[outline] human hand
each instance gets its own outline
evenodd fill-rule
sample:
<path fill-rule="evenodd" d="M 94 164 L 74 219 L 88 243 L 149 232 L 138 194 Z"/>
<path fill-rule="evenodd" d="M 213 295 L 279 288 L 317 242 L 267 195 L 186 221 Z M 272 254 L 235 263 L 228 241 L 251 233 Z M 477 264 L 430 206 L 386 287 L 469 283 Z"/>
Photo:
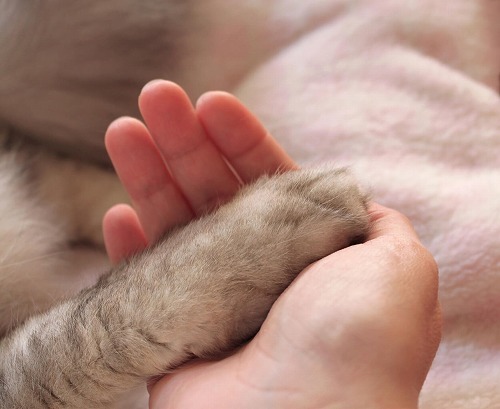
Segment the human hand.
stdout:
<path fill-rule="evenodd" d="M 437 292 L 437 268 L 432 256 L 424 249 L 408 220 L 394 211 L 372 203 L 370 210 L 373 226 L 367 242 L 337 252 L 315 263 L 302 272 L 274 305 L 260 331 L 252 341 L 228 358 L 215 362 L 193 363 L 162 379 L 151 388 L 150 409 L 257 408 L 309 409 L 314 407 L 407 409 L 417 408 L 419 393 L 439 344 L 441 324 Z"/>
<path fill-rule="evenodd" d="M 374 204 L 371 208 L 373 229 L 368 242 L 338 252 L 316 263 L 304 271 L 275 304 L 258 335 L 247 345 L 230 357 L 217 362 L 194 363 L 161 380 L 151 388 L 150 408 L 237 408 L 274 407 L 307 408 L 324 405 L 342 408 L 415 408 L 420 390 L 439 342 L 440 327 L 436 268 L 431 256 L 423 249 L 408 221 L 397 213 Z M 207 93 L 193 109 L 182 90 L 170 82 L 155 82 L 145 87 L 140 99 L 140 107 L 149 129 L 136 120 L 122 117 L 110 126 L 106 139 L 108 150 L 137 210 L 121 205 L 110 210 L 104 221 L 106 243 L 111 259 L 116 262 L 154 242 L 168 228 L 185 222 L 214 206 L 217 198 L 227 201 L 239 187 L 239 178 L 244 182 L 250 181 L 262 173 L 295 168 L 294 164 L 266 132 L 262 126 L 235 98 L 223 93 Z M 233 174 L 220 155 L 225 157 L 240 177 Z M 214 170 L 207 174 L 207 166 Z"/>
<path fill-rule="evenodd" d="M 153 243 L 170 228 L 183 224 L 231 198 L 240 187 L 241 183 L 248 183 L 263 174 L 293 169 L 297 166 L 269 134 L 258 120 L 233 96 L 222 92 L 210 92 L 203 95 L 194 108 L 185 92 L 177 85 L 170 82 L 158 80 L 146 85 L 139 98 L 139 107 L 146 125 L 135 119 L 126 117 L 114 121 L 109 127 L 106 134 L 106 147 L 117 172 L 132 201 L 134 208 L 123 204 L 115 206 L 108 211 L 103 221 L 104 238 L 108 254 L 112 262 L 116 263 L 146 248 L 149 244 Z"/>

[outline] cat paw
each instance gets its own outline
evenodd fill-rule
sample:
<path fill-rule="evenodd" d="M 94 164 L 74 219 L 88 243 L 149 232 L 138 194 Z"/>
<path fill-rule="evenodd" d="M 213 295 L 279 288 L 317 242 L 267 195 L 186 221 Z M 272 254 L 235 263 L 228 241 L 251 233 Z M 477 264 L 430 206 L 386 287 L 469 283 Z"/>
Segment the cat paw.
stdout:
<path fill-rule="evenodd" d="M 293 171 L 279 175 L 264 177 L 241 190 L 232 201 L 222 206 L 213 213 L 194 221 L 188 225 L 174 230 L 159 244 L 142 257 L 135 258 L 126 267 L 131 270 L 118 278 L 134 280 L 134 271 L 146 272 L 140 276 L 141 288 L 150 288 L 147 297 L 140 299 L 141 311 L 155 312 L 149 319 L 140 318 L 140 327 L 145 333 L 155 334 L 155 340 L 169 345 L 169 358 L 161 358 L 171 369 L 191 356 L 206 358 L 215 357 L 255 335 L 276 299 L 307 265 L 338 250 L 363 239 L 368 231 L 369 223 L 366 195 L 362 193 L 352 175 L 345 169 L 326 167 Z M 163 319 L 158 320 L 159 312 Z"/>
<path fill-rule="evenodd" d="M 254 243 L 246 246 L 237 245 L 266 261 L 268 267 L 279 265 L 273 272 L 274 276 L 282 274 L 285 282 L 294 276 L 307 265 L 338 250 L 363 240 L 369 229 L 369 218 L 367 208 L 368 196 L 362 192 L 353 176 L 346 168 L 322 167 L 292 171 L 279 175 L 262 178 L 252 185 L 244 189 L 228 209 L 236 220 L 234 224 L 242 226 L 241 230 L 245 229 L 246 243 Z M 263 281 L 270 279 L 263 276 Z"/>
<path fill-rule="evenodd" d="M 314 238 L 315 234 L 324 235 L 330 235 L 332 249 L 344 247 L 363 238 L 368 230 L 367 195 L 363 193 L 353 175 L 345 168 L 338 168 L 325 165 L 321 167 L 293 171 L 257 182 L 254 188 L 266 191 L 274 191 L 273 198 L 268 199 L 269 212 L 268 217 L 276 223 L 292 224 L 301 230 L 305 237 L 310 236 L 314 242 L 323 241 L 318 237 Z"/>

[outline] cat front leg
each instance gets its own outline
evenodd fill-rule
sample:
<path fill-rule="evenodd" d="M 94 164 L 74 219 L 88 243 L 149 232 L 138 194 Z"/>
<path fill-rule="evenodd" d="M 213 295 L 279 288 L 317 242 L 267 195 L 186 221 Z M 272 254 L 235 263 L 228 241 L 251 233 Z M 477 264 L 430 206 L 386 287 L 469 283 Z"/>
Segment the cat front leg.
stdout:
<path fill-rule="evenodd" d="M 368 230 L 366 198 L 359 190 L 353 178 L 344 170 L 321 168 L 314 170 L 295 171 L 270 178 L 263 178 L 240 192 L 234 200 L 213 213 L 171 233 L 158 245 L 115 269 L 99 281 L 97 285 L 45 314 L 34 318 L 2 342 L 0 352 L 0 408 L 103 408 L 120 393 L 137 385 L 152 377 L 168 372 L 192 357 L 214 358 L 253 336 L 261 325 L 274 301 L 304 267 L 316 260 L 361 239 Z"/>

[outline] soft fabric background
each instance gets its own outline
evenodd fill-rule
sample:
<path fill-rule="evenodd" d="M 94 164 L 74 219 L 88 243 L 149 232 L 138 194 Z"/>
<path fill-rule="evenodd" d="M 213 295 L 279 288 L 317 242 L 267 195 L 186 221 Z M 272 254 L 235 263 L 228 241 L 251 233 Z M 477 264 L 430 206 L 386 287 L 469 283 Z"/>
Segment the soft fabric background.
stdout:
<path fill-rule="evenodd" d="M 206 51 L 222 54 L 219 63 L 236 57 L 251 49 L 260 57 L 246 65 L 240 78 L 236 75 L 230 90 L 236 93 L 265 123 L 273 134 L 301 164 L 331 161 L 351 165 L 377 201 L 406 213 L 414 223 L 422 239 L 436 257 L 440 268 L 440 293 L 444 319 L 444 334 L 442 343 L 421 397 L 421 407 L 425 409 L 500 408 L 500 85 L 500 0 L 377 0 L 355 1 L 327 0 L 310 2 L 283 0 L 270 2 L 256 10 L 248 4 L 243 23 L 214 22 L 214 41 Z M 247 47 L 231 49 L 235 34 Z"/>

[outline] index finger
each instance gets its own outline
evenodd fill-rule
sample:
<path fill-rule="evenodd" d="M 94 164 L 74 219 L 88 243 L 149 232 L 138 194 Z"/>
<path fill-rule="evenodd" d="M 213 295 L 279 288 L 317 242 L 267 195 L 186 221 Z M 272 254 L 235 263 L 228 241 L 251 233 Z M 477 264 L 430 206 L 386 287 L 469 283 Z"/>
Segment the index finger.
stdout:
<path fill-rule="evenodd" d="M 372 252 L 372 260 L 376 260 L 381 272 L 397 272 L 393 277 L 397 280 L 403 280 L 406 287 L 410 282 L 412 290 L 418 296 L 420 288 L 422 299 L 428 300 L 427 307 L 431 309 L 436 308 L 435 300 L 437 296 L 438 282 L 438 266 L 430 251 L 425 248 L 408 218 L 394 209 L 387 208 L 376 203 L 370 203 L 368 210 L 372 221 L 371 229 L 364 250 Z M 386 277 L 392 277 L 389 273 Z"/>
<path fill-rule="evenodd" d="M 237 178 L 221 156 L 218 150 L 207 136 L 197 117 L 197 114 L 186 92 L 177 84 L 162 80 L 158 80 L 148 83 L 143 89 L 139 98 L 139 107 L 146 124 L 159 152 L 165 161 L 171 174 L 196 215 L 200 215 L 232 197 L 239 188 L 240 184 Z"/>
<path fill-rule="evenodd" d="M 420 240 L 410 220 L 404 215 L 396 210 L 385 207 L 372 201 L 369 205 L 368 212 L 370 217 L 371 225 L 370 231 L 367 240 L 368 241 L 387 235 L 410 238 L 416 241 L 420 241 Z"/>

